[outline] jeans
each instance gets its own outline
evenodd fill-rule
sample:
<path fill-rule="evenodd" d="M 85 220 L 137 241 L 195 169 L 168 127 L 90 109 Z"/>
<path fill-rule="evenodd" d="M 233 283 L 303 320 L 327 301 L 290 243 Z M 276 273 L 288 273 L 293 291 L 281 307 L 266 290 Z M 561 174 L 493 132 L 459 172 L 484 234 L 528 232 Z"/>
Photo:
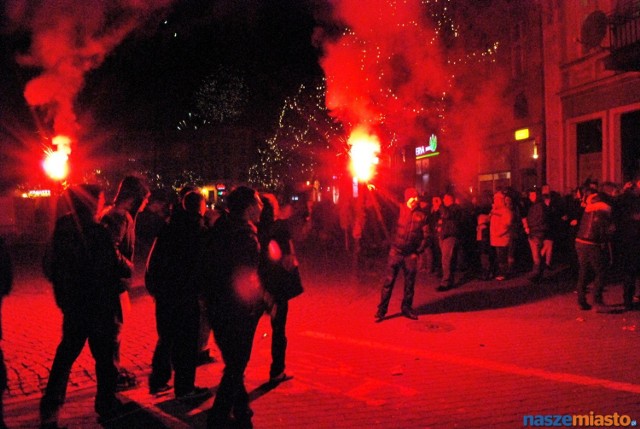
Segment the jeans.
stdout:
<path fill-rule="evenodd" d="M 381 294 L 381 299 L 378 308 L 378 314 L 383 315 L 387 312 L 392 292 L 398 273 L 402 268 L 404 276 L 404 295 L 402 303 L 402 311 L 412 310 L 417 267 L 418 256 L 414 253 L 406 256 L 399 253 L 396 249 L 392 248 L 389 254 L 387 265 L 387 273 Z"/>

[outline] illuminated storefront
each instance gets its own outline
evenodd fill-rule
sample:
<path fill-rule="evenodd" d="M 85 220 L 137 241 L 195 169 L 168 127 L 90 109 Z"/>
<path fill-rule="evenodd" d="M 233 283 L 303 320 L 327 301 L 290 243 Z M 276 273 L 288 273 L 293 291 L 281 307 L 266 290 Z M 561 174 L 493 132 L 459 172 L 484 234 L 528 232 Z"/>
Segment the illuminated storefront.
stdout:
<path fill-rule="evenodd" d="M 439 155 L 438 148 L 438 140 L 436 134 L 431 134 L 428 144 L 415 147 L 416 169 L 416 187 L 420 193 L 435 191 L 434 186 L 435 185 L 432 170 L 432 162 L 433 158 Z"/>

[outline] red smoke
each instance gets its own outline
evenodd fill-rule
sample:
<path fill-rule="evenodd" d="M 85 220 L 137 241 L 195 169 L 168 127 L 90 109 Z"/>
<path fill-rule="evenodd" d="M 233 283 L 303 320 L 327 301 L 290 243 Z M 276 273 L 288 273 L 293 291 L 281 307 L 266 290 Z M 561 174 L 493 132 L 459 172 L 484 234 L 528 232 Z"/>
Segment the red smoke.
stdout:
<path fill-rule="evenodd" d="M 8 0 L 6 6 L 8 19 L 19 29 L 29 31 L 31 35 L 31 44 L 28 52 L 17 57 L 18 64 L 41 70 L 41 74 L 27 83 L 24 92 L 25 99 L 30 106 L 38 108 L 45 114 L 45 121 L 52 126 L 54 133 L 75 137 L 79 131 L 73 104 L 84 85 L 84 77 L 87 72 L 100 66 L 108 54 L 129 34 L 155 12 L 165 9 L 173 0 Z"/>
<path fill-rule="evenodd" d="M 321 63 L 327 79 L 327 107 L 349 130 L 361 123 L 382 131 L 389 136 L 397 135 L 401 145 L 420 140 L 426 142 L 437 121 L 435 110 L 429 105 L 428 100 L 439 99 L 449 88 L 449 74 L 444 67 L 433 25 L 426 17 L 424 7 L 419 0 L 392 2 L 385 0 L 373 0 L 365 2 L 357 0 L 336 0 L 331 2 L 333 9 L 333 20 L 347 28 L 340 37 L 334 40 L 325 39 L 323 45 L 324 54 Z"/>
<path fill-rule="evenodd" d="M 491 76 L 483 76 L 474 52 L 483 47 L 467 43 L 474 40 L 474 34 L 465 30 L 466 39 L 460 35 L 455 24 L 455 12 L 447 0 L 434 1 L 416 0 L 391 1 L 387 0 L 330 0 L 330 18 L 324 17 L 325 31 L 317 33 L 323 52 L 321 62 L 327 81 L 326 106 L 349 132 L 361 123 L 380 135 L 383 153 L 392 146 L 406 147 L 411 151 L 414 147 L 427 144 L 432 133 L 437 134 L 441 152 L 446 152 L 447 156 L 434 159 L 433 165 L 445 171 L 445 175 L 462 190 L 476 184 L 480 157 L 486 147 L 492 123 L 510 113 L 504 112 L 501 97 L 504 80 L 494 72 Z M 339 35 L 331 35 L 331 29 L 343 28 Z M 464 21 L 472 28 L 475 21 Z M 447 50 L 442 46 L 447 37 Z M 492 28 L 491 22 L 482 28 Z M 487 57 L 478 54 L 479 59 Z M 430 189 L 437 192 L 444 189 Z"/>

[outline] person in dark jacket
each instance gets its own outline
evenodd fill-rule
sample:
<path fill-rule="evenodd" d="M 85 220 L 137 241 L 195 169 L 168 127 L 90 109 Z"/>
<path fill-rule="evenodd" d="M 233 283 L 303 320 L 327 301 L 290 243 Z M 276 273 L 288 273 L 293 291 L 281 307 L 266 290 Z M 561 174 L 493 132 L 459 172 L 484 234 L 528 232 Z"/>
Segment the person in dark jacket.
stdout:
<path fill-rule="evenodd" d="M 525 233 L 528 237 L 533 263 L 530 280 L 535 283 L 539 283 L 543 279 L 544 269 L 546 265 L 543 252 L 545 240 L 548 240 L 550 232 L 550 210 L 548 205 L 540 198 L 540 194 L 536 188 L 529 191 L 529 197 L 530 205 L 526 214 L 522 221 Z"/>
<path fill-rule="evenodd" d="M 207 428 L 219 428 L 232 427 L 252 428 L 251 420 L 253 413 L 249 406 L 249 399 L 244 382 L 244 373 L 251 355 L 253 341 L 259 320 L 264 311 L 264 292 L 258 277 L 258 268 L 260 257 L 260 248 L 256 226 L 259 221 L 263 205 L 256 190 L 241 185 L 228 194 L 227 198 L 228 214 L 221 216 L 207 233 L 201 266 L 204 270 L 201 276 L 201 283 L 207 299 L 210 323 L 225 366 L 212 408 L 208 411 Z"/>
<path fill-rule="evenodd" d="M 591 193 L 586 198 L 586 204 L 584 213 L 581 218 L 575 240 L 575 244 L 579 266 L 577 287 L 579 307 L 583 310 L 589 310 L 593 307 L 588 303 L 586 298 L 588 282 L 587 278 L 589 271 L 593 271 L 594 277 L 594 286 L 593 300 L 596 305 L 603 306 L 604 277 L 606 265 L 607 247 L 613 232 L 613 226 L 611 214 L 612 210 L 611 206 L 605 202 L 599 193 Z"/>
<path fill-rule="evenodd" d="M 152 369 L 149 379 L 149 390 L 151 394 L 161 393 L 172 388 L 168 385 L 173 367 L 176 398 L 181 399 L 193 398 L 206 395 L 209 391 L 195 386 L 198 346 L 198 335 L 200 318 L 199 291 L 195 277 L 204 232 L 203 217 L 206 208 L 204 196 L 197 192 L 189 192 L 182 200 L 183 210 L 174 212 L 168 224 L 163 228 L 154 242 L 149 256 L 145 278 L 146 288 L 154 298 L 156 306 L 156 326 L 158 338 L 152 361 Z"/>
<path fill-rule="evenodd" d="M 279 204 L 274 195 L 270 194 L 262 194 L 261 198 L 264 204 L 258 229 L 258 233 L 261 249 L 260 277 L 265 289 L 266 309 L 270 317 L 272 330 L 271 351 L 272 360 L 269 375 L 269 380 L 272 385 L 292 378 L 285 373 L 285 360 L 287 344 L 286 327 L 290 296 L 287 295 L 288 291 L 283 290 L 282 283 L 287 282 L 298 268 L 298 262 L 295 254 L 292 237 L 287 219 L 281 218 Z"/>
<path fill-rule="evenodd" d="M 136 220 L 137 215 L 145 209 L 150 195 L 149 189 L 141 178 L 134 176 L 127 176 L 120 182 L 113 206 L 108 209 L 101 218 L 101 222 L 107 229 L 111 235 L 123 273 L 120 279 L 120 295 L 118 339 L 115 355 L 116 362 L 119 368 L 117 387 L 119 391 L 135 387 L 137 383 L 136 375 L 120 366 L 120 339 L 125 313 L 130 308 L 129 297 L 129 292 L 131 288 L 134 269 L 134 259 Z"/>
<path fill-rule="evenodd" d="M 382 289 L 380 302 L 375 317 L 375 322 L 381 322 L 386 315 L 395 281 L 401 268 L 404 274 L 404 295 L 401 307 L 403 316 L 416 321 L 418 317 L 413 308 L 413 301 L 418 257 L 425 249 L 427 240 L 428 228 L 426 221 L 426 214 L 418 209 L 418 191 L 414 188 L 407 188 L 404 193 L 405 204 L 401 207 L 394 237 L 389 253 L 387 265 L 387 274 Z"/>
<path fill-rule="evenodd" d="M 3 237 L 0 237 L 0 315 L 1 313 L 2 301 L 4 297 L 8 295 L 11 290 L 13 283 L 13 267 L 10 255 Z M 4 411 L 2 395 L 7 388 L 7 370 L 2 349 L 0 347 L 0 429 L 6 429 L 7 427 L 4 421 Z M 2 333 L 1 316 L 0 319 L 0 340 L 2 340 Z"/>
<path fill-rule="evenodd" d="M 624 191 L 616 204 L 617 210 L 615 217 L 617 223 L 616 228 L 618 232 L 620 252 L 620 262 L 623 279 L 623 296 L 624 306 L 627 311 L 633 310 L 634 306 L 634 296 L 636 288 L 636 281 L 640 275 L 640 226 L 640 178 L 636 178 L 633 182 L 627 184 Z"/>
<path fill-rule="evenodd" d="M 450 193 L 446 193 L 443 197 L 442 204 L 439 211 L 440 215 L 437 228 L 441 252 L 442 270 L 443 275 L 440 284 L 436 290 L 440 292 L 450 290 L 455 284 L 454 274 L 455 268 L 455 254 L 462 221 L 462 214 L 460 208 L 455 202 L 454 196 Z"/>
<path fill-rule="evenodd" d="M 117 367 L 114 358 L 117 344 L 119 301 L 119 279 L 122 273 L 110 235 L 97 221 L 97 215 L 104 203 L 104 196 L 99 187 L 91 185 L 81 185 L 69 188 L 64 195 L 69 198 L 71 211 L 57 220 L 53 234 L 50 264 L 47 271 L 53 284 L 56 302 L 63 314 L 62 338 L 56 352 L 45 391 L 40 404 L 41 428 L 58 428 L 58 412 L 65 400 L 67 383 L 72 366 L 87 341 L 96 364 L 97 392 L 95 399 L 95 410 L 102 419 L 108 419 L 118 414 L 123 404 L 116 398 Z"/>

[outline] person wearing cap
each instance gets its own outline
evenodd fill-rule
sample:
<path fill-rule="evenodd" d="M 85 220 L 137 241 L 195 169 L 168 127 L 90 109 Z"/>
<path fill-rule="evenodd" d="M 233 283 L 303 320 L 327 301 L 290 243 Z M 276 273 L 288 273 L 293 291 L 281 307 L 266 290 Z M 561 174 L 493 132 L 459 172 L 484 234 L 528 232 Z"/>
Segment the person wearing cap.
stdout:
<path fill-rule="evenodd" d="M 388 257 L 387 272 L 381 293 L 381 299 L 374 319 L 378 323 L 384 319 L 387 312 L 392 292 L 398 273 L 402 268 L 404 275 L 404 295 L 401 307 L 402 315 L 416 321 L 418 317 L 413 308 L 414 289 L 417 271 L 418 255 L 425 251 L 428 231 L 425 213 L 419 209 L 418 200 L 418 191 L 414 188 L 407 188 L 404 193 L 405 204 L 401 207 L 396 227 L 395 236 L 392 242 Z"/>

